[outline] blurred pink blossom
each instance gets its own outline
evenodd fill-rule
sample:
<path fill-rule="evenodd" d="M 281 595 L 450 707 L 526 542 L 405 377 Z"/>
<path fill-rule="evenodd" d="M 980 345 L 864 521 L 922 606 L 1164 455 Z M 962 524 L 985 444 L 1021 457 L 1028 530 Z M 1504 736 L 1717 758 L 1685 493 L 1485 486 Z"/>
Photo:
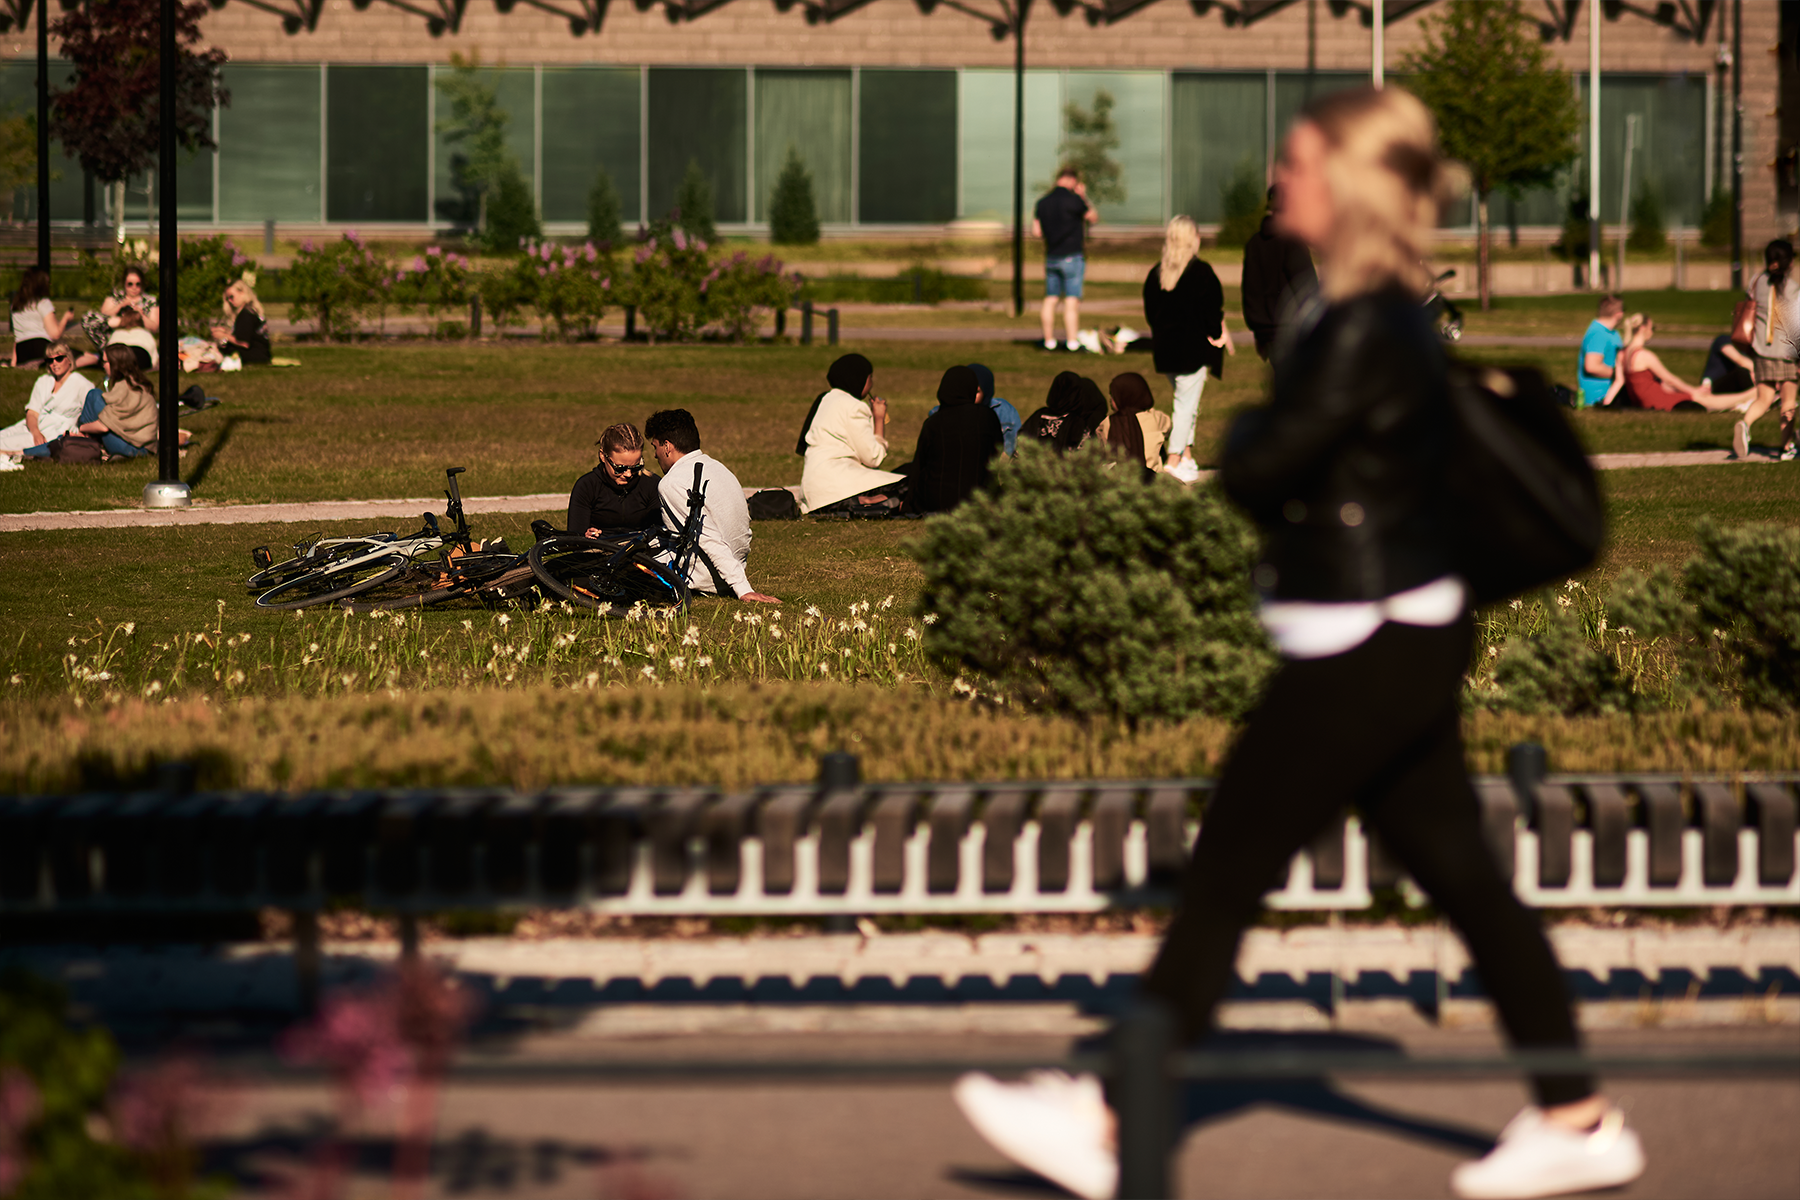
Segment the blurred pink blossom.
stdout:
<path fill-rule="evenodd" d="M 678 227 L 672 231 L 672 239 L 678 251 L 685 252 L 688 248 L 688 241 L 683 230 Z"/>
<path fill-rule="evenodd" d="M 24 1131 L 36 1120 L 41 1108 L 39 1092 L 29 1075 L 15 1065 L 0 1066 L 0 1195 L 10 1194 L 25 1174 L 29 1164 L 22 1144 Z"/>
<path fill-rule="evenodd" d="M 412 266 L 412 270 L 419 273 L 423 273 L 427 271 L 427 264 L 423 256 L 416 256 Z"/>
<path fill-rule="evenodd" d="M 427 256 L 437 257 L 442 255 L 442 251 L 440 247 L 434 245 L 427 248 L 426 253 Z"/>

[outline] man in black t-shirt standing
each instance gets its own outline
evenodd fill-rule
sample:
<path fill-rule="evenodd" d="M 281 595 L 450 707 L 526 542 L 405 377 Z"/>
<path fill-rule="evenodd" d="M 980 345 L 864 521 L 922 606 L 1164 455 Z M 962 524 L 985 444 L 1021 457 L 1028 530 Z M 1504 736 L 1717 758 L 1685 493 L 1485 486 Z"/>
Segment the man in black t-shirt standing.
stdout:
<path fill-rule="evenodd" d="M 1055 349 L 1054 319 L 1058 298 L 1065 300 L 1064 321 L 1067 347 L 1076 348 L 1079 329 L 1079 307 L 1085 267 L 1084 238 L 1086 225 L 1097 220 L 1097 212 L 1086 202 L 1086 191 L 1073 165 L 1061 168 L 1054 188 L 1035 204 L 1032 235 L 1045 239 L 1045 294 L 1041 316 L 1045 349 Z"/>

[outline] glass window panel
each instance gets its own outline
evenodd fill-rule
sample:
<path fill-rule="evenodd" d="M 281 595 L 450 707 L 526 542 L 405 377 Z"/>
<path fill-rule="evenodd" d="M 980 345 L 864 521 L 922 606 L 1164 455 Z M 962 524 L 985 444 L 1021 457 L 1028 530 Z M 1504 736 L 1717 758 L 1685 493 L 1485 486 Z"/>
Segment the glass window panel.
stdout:
<path fill-rule="evenodd" d="M 534 177 L 535 161 L 534 107 L 535 73 L 531 67 L 519 68 L 483 68 L 476 73 L 477 81 L 494 89 L 498 108 L 507 114 L 506 143 L 528 184 Z M 441 66 L 433 70 L 433 100 L 436 119 L 432 133 L 435 142 L 434 219 L 472 227 L 479 218 L 479 200 L 475 194 L 462 192 L 455 183 L 455 161 L 466 154 L 466 142 L 452 144 L 437 127 L 452 120 L 450 100 L 435 84 L 449 76 L 452 68 Z"/>
<path fill-rule="evenodd" d="M 961 132 L 962 190 L 960 215 L 968 219 L 1012 221 L 1015 81 L 1011 70 L 972 69 L 961 72 L 959 114 Z M 1028 217 L 1038 196 L 1047 189 L 1054 171 L 1061 134 L 1062 72 L 1027 70 L 1025 80 L 1025 208 Z"/>
<path fill-rule="evenodd" d="M 224 68 L 224 81 L 231 94 L 231 103 L 220 111 L 220 220 L 236 222 L 317 222 L 321 215 L 320 178 L 320 124 L 321 74 L 318 66 L 232 65 Z"/>
<path fill-rule="evenodd" d="M 60 143 L 52 139 L 50 215 L 54 221 L 80 221 L 84 219 L 85 187 L 83 170 L 79 160 L 65 152 Z M 0 62 L 0 116 L 36 116 L 36 59 L 30 58 Z M 35 222 L 37 218 L 36 187 L 34 183 L 14 192 L 11 212 L 14 220 Z M 49 62 L 49 82 L 52 89 L 66 86 L 74 70 L 67 62 L 53 59 Z M 98 207 L 103 201 L 97 186 L 95 202 Z M 96 220 L 102 216 L 97 210 Z"/>
<path fill-rule="evenodd" d="M 211 223 L 214 217 L 212 202 L 213 151 L 194 153 L 178 151 L 177 167 L 177 219 L 184 224 L 192 222 Z M 125 217 L 128 229 L 140 226 L 148 232 L 157 228 L 160 218 L 160 191 L 154 180 L 154 171 L 131 176 L 127 181 Z M 96 189 L 96 208 L 104 208 L 105 201 L 103 189 Z"/>
<path fill-rule="evenodd" d="M 429 72 L 426 66 L 331 66 L 327 69 L 327 220 L 335 222 L 382 221 L 428 221 Z"/>
<path fill-rule="evenodd" d="M 1275 113 L 1276 119 L 1275 133 L 1278 140 L 1284 137 L 1290 124 L 1304 106 L 1314 99 L 1340 91 L 1367 85 L 1370 77 L 1367 71 L 1342 72 L 1332 71 L 1282 72 L 1276 75 Z"/>
<path fill-rule="evenodd" d="M 652 68 L 649 72 L 649 199 L 652 215 L 659 217 L 671 211 L 682 179 L 690 162 L 697 162 L 713 189 L 715 221 L 734 224 L 747 220 L 745 181 L 746 165 L 747 76 L 742 69 Z"/>
<path fill-rule="evenodd" d="M 860 73 L 859 218 L 868 223 L 942 223 L 955 219 L 957 207 L 957 77 L 955 71 L 864 69 Z"/>
<path fill-rule="evenodd" d="M 1091 112 L 1095 96 L 1104 90 L 1114 98 L 1112 114 L 1120 145 L 1110 153 L 1121 166 L 1121 181 L 1126 193 L 1124 201 L 1098 205 L 1102 221 L 1118 224 L 1160 224 L 1163 220 L 1164 78 L 1162 72 L 1081 72 L 1070 72 L 1065 78 L 1065 104 L 1077 104 Z"/>
<path fill-rule="evenodd" d="M 1224 213 L 1223 197 L 1237 171 L 1250 170 L 1259 180 L 1265 177 L 1267 161 L 1267 76 L 1262 74 L 1182 74 L 1173 77 L 1171 104 L 1171 202 L 1174 212 L 1191 216 L 1199 224 L 1221 223 Z"/>
<path fill-rule="evenodd" d="M 1621 183 L 1627 115 L 1639 117 L 1637 136 L 1632 153 L 1631 196 L 1633 202 L 1646 186 L 1655 189 L 1661 202 L 1665 226 L 1671 228 L 1678 222 L 1691 229 L 1699 224 L 1703 209 L 1704 115 L 1704 79 L 1697 76 L 1626 76 L 1607 74 L 1602 79 L 1600 102 L 1601 220 L 1609 225 L 1621 221 Z M 1582 102 L 1584 143 L 1587 105 L 1584 90 Z"/>
<path fill-rule="evenodd" d="M 599 170 L 604 168 L 620 198 L 622 219 L 629 222 L 640 221 L 640 74 L 638 68 L 545 68 L 543 73 L 542 210 L 545 221 L 587 222 L 587 197 Z"/>
<path fill-rule="evenodd" d="M 851 222 L 851 74 L 847 71 L 758 70 L 756 74 L 756 171 L 757 205 L 752 220 L 767 221 L 774 191 L 790 146 L 795 149 L 811 175 L 817 218 L 825 223 Z"/>

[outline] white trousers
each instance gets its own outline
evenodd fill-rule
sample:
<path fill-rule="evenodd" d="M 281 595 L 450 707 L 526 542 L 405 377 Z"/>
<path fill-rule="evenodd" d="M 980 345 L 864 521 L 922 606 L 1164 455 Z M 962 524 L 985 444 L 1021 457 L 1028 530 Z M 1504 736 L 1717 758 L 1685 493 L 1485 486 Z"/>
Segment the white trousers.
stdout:
<path fill-rule="evenodd" d="M 1173 425 L 1168 440 L 1167 457 L 1176 458 L 1192 444 L 1203 388 L 1208 376 L 1208 368 L 1203 367 L 1193 374 L 1167 376 L 1174 388 Z"/>

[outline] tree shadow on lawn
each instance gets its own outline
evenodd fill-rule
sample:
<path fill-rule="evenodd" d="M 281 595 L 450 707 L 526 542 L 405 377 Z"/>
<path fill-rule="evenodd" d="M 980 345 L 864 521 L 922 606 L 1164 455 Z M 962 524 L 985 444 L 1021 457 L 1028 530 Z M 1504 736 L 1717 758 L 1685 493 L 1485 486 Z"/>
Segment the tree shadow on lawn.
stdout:
<path fill-rule="evenodd" d="M 211 470 L 219 454 L 231 440 L 239 425 L 285 425 L 290 423 L 287 419 L 267 416 L 250 416 L 234 414 L 224 420 L 189 473 L 187 481 L 191 488 L 199 488 Z"/>

